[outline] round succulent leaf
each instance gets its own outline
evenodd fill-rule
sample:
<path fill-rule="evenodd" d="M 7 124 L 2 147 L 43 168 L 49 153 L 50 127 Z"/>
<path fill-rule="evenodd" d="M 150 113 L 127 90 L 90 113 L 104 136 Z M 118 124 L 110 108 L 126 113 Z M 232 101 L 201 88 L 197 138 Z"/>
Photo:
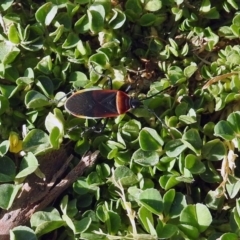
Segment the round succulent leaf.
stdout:
<path fill-rule="evenodd" d="M 15 44 L 19 44 L 20 42 L 20 40 L 16 26 L 14 24 L 10 26 L 8 32 L 8 37 L 9 41 Z"/>
<path fill-rule="evenodd" d="M 29 132 L 28 133 L 23 140 L 22 147 L 23 151 L 30 152 L 31 152 L 35 155 L 44 153 L 48 152 L 51 148 L 51 146 L 48 135 L 43 131 L 39 129 L 34 129 Z"/>
<path fill-rule="evenodd" d="M 180 155 L 187 147 L 187 146 L 183 144 L 183 142 L 179 139 L 175 139 L 177 140 L 171 140 L 165 145 L 164 149 L 166 152 L 167 156 L 172 157 L 176 157 Z"/>
<path fill-rule="evenodd" d="M 141 149 L 137 149 L 133 154 L 131 160 L 132 161 L 142 166 L 155 166 L 159 161 L 159 156 L 157 152 L 155 151 L 144 151 Z"/>
<path fill-rule="evenodd" d="M 32 154 L 34 153 L 28 152 L 27 155 L 24 156 L 20 164 L 19 171 L 20 172 L 16 175 L 16 179 L 23 178 L 27 176 L 36 171 L 36 170 L 39 166 L 37 158 Z"/>
<path fill-rule="evenodd" d="M 44 4 L 36 11 L 35 16 L 37 21 L 44 25 L 48 26 L 52 21 L 56 15 L 57 13 L 58 7 L 51 2 L 49 2 Z"/>
<path fill-rule="evenodd" d="M 45 126 L 48 132 L 51 133 L 53 129 L 53 128 L 57 127 L 62 135 L 63 135 L 64 131 L 64 127 L 63 122 L 64 124 L 63 120 L 64 121 L 62 114 L 60 115 L 53 114 L 50 112 L 45 119 Z M 57 113 L 56 111 L 55 113 Z"/>
<path fill-rule="evenodd" d="M 63 140 L 62 137 L 63 139 L 63 134 L 61 133 L 59 128 L 58 127 L 54 127 L 51 131 L 49 135 L 49 140 L 51 145 L 53 149 L 59 149 L 61 144 Z"/>
<path fill-rule="evenodd" d="M 13 161 L 9 157 L 5 156 L 1 157 L 0 158 L 0 163 L 1 167 L 0 170 L 0 182 L 9 182 L 14 180 L 16 171 L 16 167 Z"/>
<path fill-rule="evenodd" d="M 147 151 L 161 151 L 164 143 L 163 139 L 157 134 L 156 130 L 153 130 L 155 129 L 145 127 L 145 128 L 142 129 L 139 134 L 139 143 L 142 150 Z"/>
<path fill-rule="evenodd" d="M 144 228 L 147 232 L 150 232 L 151 226 L 149 226 L 149 224 L 154 225 L 154 222 L 152 212 L 151 212 L 143 206 L 141 206 L 138 211 L 138 216 Z"/>
<path fill-rule="evenodd" d="M 110 211 L 107 212 L 108 217 L 105 223 L 106 223 L 107 228 L 109 233 L 112 235 L 116 235 L 117 231 L 118 232 L 121 225 L 121 219 L 118 213 L 115 212 L 110 210 Z"/>
<path fill-rule="evenodd" d="M 139 0 L 127 0 L 125 4 L 125 8 L 128 10 L 130 10 L 137 14 L 141 14 L 142 12 L 142 8 L 141 1 Z"/>
<path fill-rule="evenodd" d="M 4 140 L 6 141 L 2 141 L 0 144 L 0 156 L 2 157 L 6 154 L 9 149 L 10 145 L 10 141 L 8 140 Z"/>
<path fill-rule="evenodd" d="M 185 159 L 185 167 L 193 174 L 198 174 L 202 173 L 206 170 L 205 166 L 196 155 L 190 154 L 188 154 Z"/>
<path fill-rule="evenodd" d="M 39 237 L 45 234 L 57 229 L 61 227 L 65 224 L 59 213 L 57 209 L 51 207 L 43 211 L 39 211 L 34 213 L 31 217 L 30 221 L 31 225 L 31 227 L 35 229 L 35 232 L 38 236 Z"/>
<path fill-rule="evenodd" d="M 90 29 L 90 23 L 87 15 L 85 13 L 79 20 L 75 22 L 74 28 L 77 33 L 84 33 L 89 31 Z"/>
<path fill-rule="evenodd" d="M 122 27 L 126 20 L 126 16 L 125 15 L 121 10 L 116 8 L 117 9 L 112 9 L 112 10 L 114 13 L 112 17 L 109 21 L 109 26 L 113 29 L 118 29 Z"/>
<path fill-rule="evenodd" d="M 155 14 L 151 13 L 146 13 L 142 15 L 139 21 L 139 24 L 142 26 L 150 26 L 154 24 L 156 20 L 156 18 Z"/>
<path fill-rule="evenodd" d="M 198 131 L 195 129 L 190 129 L 184 133 L 182 139 L 186 141 L 197 151 L 199 151 L 202 147 L 203 143 Z"/>
<path fill-rule="evenodd" d="M 206 205 L 209 209 L 216 210 L 221 209 L 223 207 L 224 201 L 225 200 L 224 195 L 221 194 L 220 190 L 216 189 L 215 191 L 210 190 L 207 194 L 204 201 Z"/>
<path fill-rule="evenodd" d="M 74 182 L 73 186 L 73 190 L 79 195 L 84 195 L 88 193 L 90 190 L 91 192 L 91 186 L 87 183 L 86 179 L 81 179 L 77 180 L 76 182 Z"/>
<path fill-rule="evenodd" d="M 5 0 L 1 2 L 0 5 L 0 9 L 1 11 L 5 11 L 12 6 L 12 5 L 14 1 L 15 0 Z"/>
<path fill-rule="evenodd" d="M 234 112 L 229 115 L 227 119 L 227 123 L 228 121 L 231 125 L 234 132 L 238 134 L 240 133 L 240 111 L 236 111 L 238 112 Z"/>
<path fill-rule="evenodd" d="M 15 239 L 22 240 L 29 239 L 33 240 L 37 240 L 38 238 L 34 231 L 29 227 L 25 226 L 17 226 L 10 230 L 10 239 Z"/>
<path fill-rule="evenodd" d="M 159 181 L 160 185 L 163 189 L 167 190 L 173 187 L 178 184 L 179 184 L 179 181 L 177 179 L 178 176 L 170 175 L 171 174 L 167 175 L 164 175 L 160 177 Z"/>
<path fill-rule="evenodd" d="M 140 203 L 147 209 L 151 212 L 158 215 L 162 213 L 163 209 L 163 205 L 162 198 L 158 190 L 151 188 L 152 189 L 147 189 L 140 193 L 139 198 Z"/>
<path fill-rule="evenodd" d="M 220 121 L 215 125 L 214 130 L 214 135 L 222 138 L 225 140 L 227 140 L 231 141 L 235 136 L 235 134 L 232 124 L 229 123 L 229 122 L 222 120 Z"/>
<path fill-rule="evenodd" d="M 210 225 L 212 221 L 212 217 L 210 212 L 208 208 L 203 204 L 197 203 L 199 204 L 193 205 L 189 205 L 185 207 L 181 213 L 180 218 L 180 220 L 181 224 L 185 224 L 193 227 L 197 229 L 198 229 L 199 233 L 204 232 Z"/>
<path fill-rule="evenodd" d="M 131 186 L 137 183 L 138 181 L 138 180 L 137 176 L 133 173 L 134 172 L 127 167 L 125 166 L 120 166 L 119 168 L 118 166 L 114 172 L 114 177 L 116 181 L 120 181 L 123 186 Z"/>
<path fill-rule="evenodd" d="M 99 65 L 103 68 L 106 68 L 108 65 L 109 60 L 106 54 L 105 54 L 101 52 L 94 54 L 89 58 L 89 62 L 93 62 L 94 64 Z"/>
<path fill-rule="evenodd" d="M 54 87 L 52 82 L 50 78 L 46 76 L 41 75 L 43 76 L 38 76 L 37 79 L 38 80 L 36 84 L 42 91 L 45 95 L 45 96 L 49 97 L 53 95 Z"/>
<path fill-rule="evenodd" d="M 144 3 L 144 8 L 146 11 L 150 11 L 154 12 L 160 10 L 162 7 L 162 1 L 160 0 L 145 0 Z"/>
<path fill-rule="evenodd" d="M 178 230 L 177 226 L 172 224 L 168 224 L 168 223 L 163 225 L 163 223 L 158 220 L 158 223 L 156 227 L 156 231 L 159 238 L 169 239 L 173 236 L 175 235 Z"/>
<path fill-rule="evenodd" d="M 63 49 L 70 49 L 76 47 L 78 43 L 79 39 L 78 35 L 74 34 L 76 33 L 70 32 L 67 37 L 62 46 Z"/>
<path fill-rule="evenodd" d="M 89 22 L 89 27 L 92 32 L 96 33 L 102 31 L 102 30 L 104 26 L 105 14 L 105 10 L 102 4 L 96 3 L 94 4 L 92 4 L 87 11 L 87 14 Z"/>
<path fill-rule="evenodd" d="M 1 95 L 0 96 L 0 115 L 1 115 L 9 109 L 9 102 L 7 98 Z"/>
<path fill-rule="evenodd" d="M 39 108 L 49 105 L 50 103 L 47 97 L 46 97 L 42 94 L 34 90 L 30 90 L 29 93 L 28 91 L 25 97 L 25 104 L 27 107 L 28 108 Z"/>
<path fill-rule="evenodd" d="M 9 209 L 12 205 L 16 196 L 17 196 L 18 191 L 21 189 L 22 185 L 5 184 L 1 184 L 0 187 L 0 196 L 1 194 L 0 203 L 0 207 L 3 209 Z"/>
<path fill-rule="evenodd" d="M 90 227 L 92 223 L 92 219 L 89 217 L 85 217 L 78 221 L 74 221 L 75 231 L 76 233 L 80 233 L 84 232 Z"/>
<path fill-rule="evenodd" d="M 190 239 L 198 239 L 200 234 L 197 228 L 193 226 L 189 225 L 191 224 L 187 224 L 181 223 L 183 224 L 178 224 L 178 227 L 185 235 L 186 236 Z"/>
<path fill-rule="evenodd" d="M 203 162 L 205 166 L 206 170 L 202 173 L 200 175 L 201 179 L 204 179 L 202 180 L 208 183 L 217 183 L 221 181 L 222 181 L 222 177 L 220 176 L 219 171 L 218 172 L 210 162 L 210 164 L 206 162 Z"/>
<path fill-rule="evenodd" d="M 202 149 L 202 155 L 203 159 L 206 159 L 212 161 L 217 161 L 221 160 L 226 156 L 227 152 L 226 146 L 225 146 L 223 142 L 218 139 L 215 139 L 206 143 L 205 144 Z"/>
<path fill-rule="evenodd" d="M 231 199 L 235 198 L 238 193 L 239 193 L 240 187 L 240 183 L 239 179 L 233 176 L 229 176 L 228 178 L 229 182 L 227 183 L 226 184 L 226 189 L 228 194 Z"/>

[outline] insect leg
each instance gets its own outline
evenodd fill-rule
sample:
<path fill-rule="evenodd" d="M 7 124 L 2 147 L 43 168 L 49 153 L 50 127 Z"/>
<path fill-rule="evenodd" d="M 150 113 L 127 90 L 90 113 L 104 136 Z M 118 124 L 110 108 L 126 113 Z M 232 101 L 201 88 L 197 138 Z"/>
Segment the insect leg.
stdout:
<path fill-rule="evenodd" d="M 102 119 L 98 119 L 98 120 L 95 126 L 91 127 L 86 127 L 82 133 L 81 134 L 82 138 L 86 133 L 91 132 L 98 133 L 102 133 L 106 127 L 107 123 L 109 118 L 105 118 L 104 121 L 104 122 L 105 123 L 101 124 Z"/>

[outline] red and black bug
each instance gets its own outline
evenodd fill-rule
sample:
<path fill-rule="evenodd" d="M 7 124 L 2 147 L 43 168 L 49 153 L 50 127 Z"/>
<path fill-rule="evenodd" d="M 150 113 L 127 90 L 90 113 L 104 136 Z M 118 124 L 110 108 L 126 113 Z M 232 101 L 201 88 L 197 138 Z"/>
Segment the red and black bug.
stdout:
<path fill-rule="evenodd" d="M 159 94 L 159 92 L 151 96 L 141 100 L 134 98 L 130 97 L 127 93 L 119 90 L 105 89 L 84 89 L 74 93 L 66 100 L 65 104 L 65 108 L 68 112 L 76 117 L 80 118 L 91 119 L 98 119 L 116 117 L 127 112 L 132 109 L 140 107 L 144 107 L 156 117 L 165 126 L 162 120 L 158 117 L 154 111 L 148 108 L 143 105 L 142 101 L 153 97 L 154 96 Z M 110 88 L 112 88 L 112 80 L 108 77 L 110 84 Z M 162 91 L 164 91 L 171 87 L 168 87 Z M 97 73 L 94 68 L 92 69 Z"/>
<path fill-rule="evenodd" d="M 65 105 L 66 110 L 71 114 L 77 117 L 81 118 L 92 119 L 107 118 L 116 117 L 127 112 L 131 109 L 139 107 L 143 105 L 141 101 L 133 98 L 124 92 L 119 90 L 109 90 L 89 89 L 85 89 L 76 92 L 66 100 Z"/>

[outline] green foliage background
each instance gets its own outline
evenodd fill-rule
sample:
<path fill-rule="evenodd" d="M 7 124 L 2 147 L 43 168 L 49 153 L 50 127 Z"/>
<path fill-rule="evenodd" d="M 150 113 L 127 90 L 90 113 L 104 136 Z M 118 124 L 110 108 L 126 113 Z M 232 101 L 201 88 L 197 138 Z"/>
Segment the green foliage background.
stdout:
<path fill-rule="evenodd" d="M 54 150 L 66 149 L 76 156 L 75 163 L 86 151 L 100 151 L 96 165 L 81 177 L 48 209 L 34 213 L 30 220 L 30 226 L 19 226 L 11 230 L 11 239 L 21 239 L 22 233 L 34 240 L 54 235 L 61 239 L 239 239 L 240 209 L 239 192 L 240 188 L 238 154 L 240 146 L 239 78 L 240 54 L 240 16 L 239 12 L 240 0 L 203 1 L 163 0 L 130 0 L 124 1 L 94 0 L 79 0 L 25 1 L 3 0 L 0 4 L 0 99 L 0 195 L 5 197 L 0 199 L 0 209 L 10 210 L 26 177 L 39 172 L 38 158 Z M 108 76 L 113 79 L 113 88 L 118 89 L 125 84 L 132 84 L 131 95 L 143 99 L 163 90 L 162 93 L 144 101 L 145 108 L 134 109 L 131 116 L 125 114 L 110 120 L 102 133 L 93 132 L 97 120 L 76 118 L 67 113 L 63 106 L 64 96 L 73 89 L 98 87 L 107 88 Z M 164 123 L 160 122 L 147 108 L 153 110 Z M 92 71 L 92 65 L 103 75 Z"/>

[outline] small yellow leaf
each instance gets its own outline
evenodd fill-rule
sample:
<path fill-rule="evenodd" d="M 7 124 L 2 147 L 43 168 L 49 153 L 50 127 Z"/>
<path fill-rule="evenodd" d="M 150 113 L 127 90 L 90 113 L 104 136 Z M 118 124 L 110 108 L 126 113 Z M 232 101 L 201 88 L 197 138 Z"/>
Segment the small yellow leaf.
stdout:
<path fill-rule="evenodd" d="M 17 133 L 13 132 L 11 132 L 9 138 L 10 146 L 9 151 L 13 153 L 17 153 L 21 151 L 22 149 L 22 140 L 19 140 L 19 137 Z"/>

